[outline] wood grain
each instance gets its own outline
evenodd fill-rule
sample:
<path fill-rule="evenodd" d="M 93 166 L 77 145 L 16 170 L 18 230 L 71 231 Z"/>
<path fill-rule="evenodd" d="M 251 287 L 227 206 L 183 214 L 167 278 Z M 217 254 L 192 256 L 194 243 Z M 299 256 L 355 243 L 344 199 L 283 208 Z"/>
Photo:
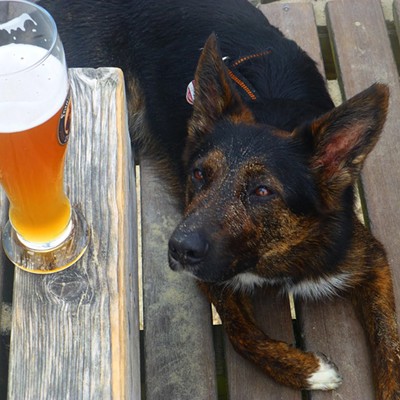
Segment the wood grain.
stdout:
<path fill-rule="evenodd" d="M 320 73 L 324 75 L 324 68 L 322 60 L 322 56 L 314 14 L 313 6 L 310 2 L 286 3 L 282 2 L 260 5 L 260 9 L 264 14 L 272 25 L 276 26 L 286 37 L 295 41 L 317 64 Z"/>
<path fill-rule="evenodd" d="M 393 0 L 393 13 L 395 26 L 398 38 L 399 36 L 400 38 L 400 0 Z"/>
<path fill-rule="evenodd" d="M 71 85 L 73 100 L 73 125 L 66 163 L 66 186 L 70 201 L 82 210 L 91 228 L 91 242 L 83 258 L 70 269 L 51 275 L 34 275 L 17 270 L 15 276 L 10 364 L 9 399 L 140 399 L 139 331 L 137 314 L 137 271 L 135 203 L 135 190 L 129 137 L 127 131 L 123 77 L 120 70 L 109 68 L 95 69 L 78 69 L 70 71 Z"/>
<path fill-rule="evenodd" d="M 234 350 L 228 339 L 225 339 L 226 343 L 226 358 L 228 378 L 229 396 L 230 400 L 258 400 L 262 399 L 275 400 L 301 400 L 301 392 L 281 385 L 277 383 L 268 377 L 260 370 L 255 365 L 244 359 Z M 281 340 L 291 344 L 295 345 L 292 323 L 289 304 L 287 297 L 278 296 L 276 292 L 270 289 L 259 290 L 254 300 L 254 305 L 256 312 L 256 317 L 258 324 L 264 331 L 268 335 L 274 339 Z"/>
<path fill-rule="evenodd" d="M 2 388 L 6 387 L 7 381 L 7 375 L 8 367 L 7 363 L 8 357 L 6 345 L 8 339 L 8 335 L 7 333 L 7 339 L 1 335 L 5 333 L 6 326 L 5 325 L 5 316 L 2 315 L 3 307 L 2 302 L 4 301 L 3 290 L 7 287 L 11 287 L 12 276 L 12 271 L 8 270 L 12 267 L 5 254 L 0 246 L 0 318 L 0 393 Z M 1 226 L 0 234 L 2 233 L 2 229 L 8 220 L 8 202 L 5 193 L 0 186 L 0 228 Z M 10 279 L 11 281 L 7 282 L 4 279 Z"/>
<path fill-rule="evenodd" d="M 211 323 L 210 306 L 198 290 L 193 278 L 170 270 L 167 260 L 168 239 L 180 219 L 180 213 L 166 192 L 162 174 L 153 169 L 150 162 L 143 160 L 141 164 L 141 182 L 143 255 L 144 352 L 146 371 L 146 400 L 178 399 L 183 400 L 210 400 L 217 399 L 215 373 L 215 365 Z"/>
<path fill-rule="evenodd" d="M 400 314 L 400 254 L 399 237 L 400 215 L 399 211 L 400 187 L 400 142 L 399 129 L 400 87 L 398 73 L 393 56 L 382 9 L 379 2 L 373 0 L 351 1 L 337 0 L 328 4 L 329 27 L 334 45 L 335 55 L 340 72 L 340 77 L 345 95 L 347 99 L 376 82 L 381 82 L 389 85 L 391 94 L 387 121 L 381 137 L 376 147 L 367 159 L 362 175 L 362 182 L 368 213 L 370 226 L 373 233 L 385 246 L 393 273 L 398 317 Z"/>

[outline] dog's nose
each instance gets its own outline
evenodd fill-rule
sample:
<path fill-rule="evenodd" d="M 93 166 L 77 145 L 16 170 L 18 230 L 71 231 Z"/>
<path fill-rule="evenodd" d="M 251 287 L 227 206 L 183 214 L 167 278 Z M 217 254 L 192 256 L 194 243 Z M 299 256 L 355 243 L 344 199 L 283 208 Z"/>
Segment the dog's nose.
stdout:
<path fill-rule="evenodd" d="M 169 256 L 175 261 L 179 263 L 182 267 L 191 266 L 200 263 L 205 257 L 208 251 L 209 245 L 207 241 L 203 237 L 200 233 L 196 232 L 189 233 L 185 233 L 175 232 L 169 241 Z M 174 270 L 179 268 L 174 268 L 171 266 Z"/>

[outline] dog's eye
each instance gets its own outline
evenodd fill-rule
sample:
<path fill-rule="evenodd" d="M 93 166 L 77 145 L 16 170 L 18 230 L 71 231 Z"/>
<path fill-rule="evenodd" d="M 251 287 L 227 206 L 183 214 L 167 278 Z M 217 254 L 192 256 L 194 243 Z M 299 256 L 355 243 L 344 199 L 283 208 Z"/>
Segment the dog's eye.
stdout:
<path fill-rule="evenodd" d="M 202 182 L 204 179 L 204 174 L 202 170 L 198 168 L 195 168 L 192 173 L 193 179 L 198 182 Z"/>
<path fill-rule="evenodd" d="M 259 197 L 265 197 L 269 196 L 273 194 L 273 191 L 268 188 L 268 187 L 264 185 L 260 185 L 254 190 L 254 194 Z"/>
<path fill-rule="evenodd" d="M 192 172 L 192 181 L 195 187 L 198 189 L 202 188 L 205 182 L 205 174 L 203 170 L 199 168 L 194 168 Z"/>

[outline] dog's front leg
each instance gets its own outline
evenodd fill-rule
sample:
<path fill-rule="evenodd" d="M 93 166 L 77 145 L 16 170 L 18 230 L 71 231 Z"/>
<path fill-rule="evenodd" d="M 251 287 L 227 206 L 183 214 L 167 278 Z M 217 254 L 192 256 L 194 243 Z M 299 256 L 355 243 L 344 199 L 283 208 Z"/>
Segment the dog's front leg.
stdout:
<path fill-rule="evenodd" d="M 390 269 L 382 249 L 373 262 L 373 267 L 368 273 L 365 279 L 353 293 L 353 301 L 360 314 L 361 321 L 365 326 L 372 354 L 372 359 L 376 384 L 376 400 L 396 400 L 400 399 L 400 348 L 395 310 L 395 306 Z"/>
<path fill-rule="evenodd" d="M 222 320 L 226 332 L 235 350 L 245 358 L 253 362 L 268 375 L 278 382 L 297 389 L 330 390 L 337 388 L 342 380 L 335 365 L 326 359 L 323 355 L 304 352 L 283 342 L 277 341 L 268 337 L 255 323 L 251 299 L 247 294 L 234 291 L 225 285 L 211 284 L 201 282 L 199 286 L 216 308 Z"/>

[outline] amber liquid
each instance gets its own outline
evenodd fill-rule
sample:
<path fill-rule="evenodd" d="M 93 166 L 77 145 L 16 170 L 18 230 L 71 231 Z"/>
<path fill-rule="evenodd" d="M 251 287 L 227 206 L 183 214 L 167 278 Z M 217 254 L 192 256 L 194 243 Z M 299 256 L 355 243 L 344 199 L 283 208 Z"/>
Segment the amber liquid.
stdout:
<path fill-rule="evenodd" d="M 56 114 L 44 123 L 25 131 L 9 133 L 0 133 L 0 181 L 7 194 L 10 204 L 9 218 L 14 228 L 24 240 L 34 243 L 43 243 L 50 242 L 56 239 L 64 232 L 68 225 L 71 213 L 71 207 L 63 189 L 63 171 L 65 155 L 67 146 L 59 143 L 58 136 L 58 130 L 62 107 Z"/>

